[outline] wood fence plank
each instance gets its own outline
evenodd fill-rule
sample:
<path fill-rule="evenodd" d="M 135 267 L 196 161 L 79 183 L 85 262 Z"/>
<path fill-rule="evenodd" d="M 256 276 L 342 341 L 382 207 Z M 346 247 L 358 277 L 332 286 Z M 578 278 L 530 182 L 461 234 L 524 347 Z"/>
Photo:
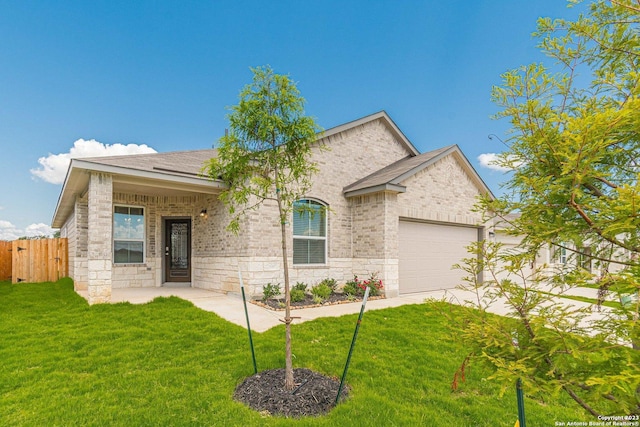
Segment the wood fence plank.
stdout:
<path fill-rule="evenodd" d="M 11 251 L 12 247 L 12 243 L 8 241 L 0 241 L 0 281 L 5 281 L 11 279 L 12 271 L 12 253 Z"/>
<path fill-rule="evenodd" d="M 67 237 L 63 239 L 59 239 L 58 247 L 59 267 L 59 278 L 68 277 L 69 275 L 69 267 L 68 246 L 68 242 Z"/>
<path fill-rule="evenodd" d="M 58 280 L 57 275 L 58 270 L 57 255 L 57 247 L 56 242 L 50 241 L 48 243 L 47 258 L 48 256 L 47 276 L 49 280 L 54 281 Z"/>

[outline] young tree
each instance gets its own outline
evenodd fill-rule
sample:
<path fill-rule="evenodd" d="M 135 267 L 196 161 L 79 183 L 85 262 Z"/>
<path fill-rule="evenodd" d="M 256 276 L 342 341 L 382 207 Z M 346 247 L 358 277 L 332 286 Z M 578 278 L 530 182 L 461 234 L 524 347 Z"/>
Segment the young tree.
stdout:
<path fill-rule="evenodd" d="M 220 196 L 232 216 L 228 229 L 238 233 L 241 218 L 247 211 L 258 208 L 268 201 L 277 204 L 277 221 L 280 227 L 285 291 L 285 389 L 292 390 L 294 386 L 292 361 L 291 340 L 290 291 L 286 230 L 295 202 L 304 196 L 311 186 L 311 175 L 317 171 L 316 165 L 309 160 L 314 143 L 321 148 L 317 140 L 317 134 L 321 129 L 313 118 L 304 115 L 304 101 L 295 84 L 288 76 L 275 74 L 269 66 L 252 69 L 254 80 L 240 91 L 238 104 L 230 108 L 228 133 L 220 139 L 216 157 L 210 160 L 205 169 L 211 178 L 224 180 L 229 186 Z"/>
<path fill-rule="evenodd" d="M 591 414 L 614 413 L 621 414 L 640 413 L 640 331 L 638 297 L 640 286 L 640 72 L 640 3 L 636 0 L 598 0 L 589 5 L 588 13 L 574 21 L 539 19 L 537 33 L 542 51 L 555 62 L 548 68 L 541 64 L 528 65 L 503 74 L 503 86 L 493 88 L 493 99 L 503 109 L 497 117 L 509 119 L 512 127 L 507 143 L 508 149 L 497 161 L 514 172 L 498 200 L 482 199 L 480 206 L 487 216 L 508 225 L 507 232 L 523 238 L 518 252 L 507 252 L 498 243 L 482 242 L 472 248 L 473 256 L 462 266 L 469 274 L 467 288 L 477 292 L 476 306 L 484 308 L 489 301 L 498 299 L 509 305 L 516 320 L 492 317 L 483 312 L 468 314 L 462 332 L 474 347 L 474 355 L 496 367 L 495 377 L 510 383 L 521 377 L 526 391 L 540 395 L 564 391 Z M 618 309 L 601 308 L 602 321 L 587 322 L 588 311 L 569 307 L 543 291 L 555 293 L 588 283 L 598 283 L 602 290 L 618 295 L 623 303 Z M 530 272 L 530 266 L 541 249 L 550 246 L 569 255 L 563 269 L 553 270 L 546 265 Z M 590 264 L 596 266 L 597 276 L 584 267 Z M 476 279 L 483 271 L 484 283 Z"/>

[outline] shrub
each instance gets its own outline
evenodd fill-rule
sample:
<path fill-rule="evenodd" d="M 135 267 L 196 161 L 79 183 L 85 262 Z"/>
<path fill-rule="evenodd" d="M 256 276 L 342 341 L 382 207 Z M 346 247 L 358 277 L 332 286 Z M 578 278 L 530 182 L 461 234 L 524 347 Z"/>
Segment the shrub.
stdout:
<path fill-rule="evenodd" d="M 314 301 L 319 300 L 323 302 L 330 296 L 332 292 L 331 288 L 327 285 L 321 282 L 315 286 L 311 289 L 311 292 L 314 297 Z"/>
<path fill-rule="evenodd" d="M 300 302 L 305 300 L 306 296 L 304 290 L 299 289 L 295 287 L 290 292 L 290 298 L 291 302 Z M 305 287 L 306 289 L 306 284 Z"/>
<path fill-rule="evenodd" d="M 271 298 L 275 297 L 281 294 L 280 285 L 278 284 L 274 284 L 268 283 L 267 285 L 263 286 L 263 296 L 261 300 L 266 301 Z"/>
<path fill-rule="evenodd" d="M 338 284 L 338 283 L 335 279 L 331 278 L 325 278 L 318 284 L 324 284 L 328 286 L 334 293 L 336 289 Z"/>
<path fill-rule="evenodd" d="M 354 296 L 358 295 L 358 291 L 359 289 L 357 285 L 357 276 L 354 276 L 354 280 L 347 281 L 343 287 L 343 293 L 344 293 L 348 296 Z"/>
<path fill-rule="evenodd" d="M 306 292 L 307 284 L 306 284 L 303 282 L 298 282 L 293 286 L 292 290 L 299 290 L 303 292 L 303 293 Z"/>

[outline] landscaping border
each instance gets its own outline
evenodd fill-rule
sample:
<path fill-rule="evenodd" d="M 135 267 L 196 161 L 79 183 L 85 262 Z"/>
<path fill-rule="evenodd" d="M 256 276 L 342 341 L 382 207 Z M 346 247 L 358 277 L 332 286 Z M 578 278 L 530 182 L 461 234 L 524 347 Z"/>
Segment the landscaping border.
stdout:
<path fill-rule="evenodd" d="M 347 299 L 335 301 L 329 301 L 319 304 L 291 305 L 290 308 L 292 310 L 310 308 L 315 308 L 319 307 L 335 305 L 351 303 L 361 303 L 363 298 L 359 297 L 352 300 Z M 280 308 L 276 308 L 259 300 L 250 300 L 250 303 L 274 311 L 285 311 L 284 307 Z M 368 297 L 368 301 L 387 298 L 383 295 L 378 296 L 372 296 Z"/>

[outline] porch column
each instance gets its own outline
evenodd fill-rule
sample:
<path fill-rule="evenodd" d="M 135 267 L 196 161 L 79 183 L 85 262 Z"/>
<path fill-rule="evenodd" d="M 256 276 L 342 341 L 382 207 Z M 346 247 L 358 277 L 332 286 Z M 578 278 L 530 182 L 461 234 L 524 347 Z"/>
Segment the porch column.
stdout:
<path fill-rule="evenodd" d="M 113 196 L 112 185 L 112 175 L 103 173 L 91 172 L 88 194 L 88 245 L 87 249 L 88 261 L 88 304 L 107 303 L 111 301 L 112 282 L 112 237 L 113 211 L 112 200 Z"/>
<path fill-rule="evenodd" d="M 384 290 L 385 296 L 390 298 L 399 296 L 399 215 L 398 208 L 397 193 L 393 192 L 385 192 L 384 195 L 384 255 L 384 267 L 379 278 L 383 280 Z"/>

